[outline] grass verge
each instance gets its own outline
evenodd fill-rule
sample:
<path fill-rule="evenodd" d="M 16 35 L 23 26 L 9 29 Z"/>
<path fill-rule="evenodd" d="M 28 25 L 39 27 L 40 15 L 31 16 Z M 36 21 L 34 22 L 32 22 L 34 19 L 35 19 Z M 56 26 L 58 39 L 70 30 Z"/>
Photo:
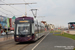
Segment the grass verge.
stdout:
<path fill-rule="evenodd" d="M 54 33 L 52 32 L 56 33 L 60 33 L 62 31 L 50 31 L 50 33 Z"/>
<path fill-rule="evenodd" d="M 74 50 L 75 50 L 75 48 L 73 49 Z"/>
<path fill-rule="evenodd" d="M 63 33 L 65 34 L 60 35 L 62 34 L 55 34 L 53 35 L 62 36 L 67 37 L 72 39 L 75 40 L 75 35 L 67 34 L 69 33 Z"/>

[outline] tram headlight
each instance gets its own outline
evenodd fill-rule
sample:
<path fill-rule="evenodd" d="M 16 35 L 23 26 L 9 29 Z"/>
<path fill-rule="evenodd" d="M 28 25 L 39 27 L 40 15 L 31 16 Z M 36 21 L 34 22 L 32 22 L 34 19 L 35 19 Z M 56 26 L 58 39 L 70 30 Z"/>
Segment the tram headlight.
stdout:
<path fill-rule="evenodd" d="M 18 38 L 19 38 L 19 36 L 15 36 Z"/>

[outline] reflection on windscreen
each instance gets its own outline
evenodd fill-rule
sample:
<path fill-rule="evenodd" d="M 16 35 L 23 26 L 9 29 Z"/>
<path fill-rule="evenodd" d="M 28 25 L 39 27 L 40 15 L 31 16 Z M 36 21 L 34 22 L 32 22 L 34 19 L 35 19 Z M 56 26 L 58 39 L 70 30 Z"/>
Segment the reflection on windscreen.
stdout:
<path fill-rule="evenodd" d="M 30 30 L 30 24 L 17 24 L 17 34 L 21 34 L 25 35 L 29 34 Z"/>

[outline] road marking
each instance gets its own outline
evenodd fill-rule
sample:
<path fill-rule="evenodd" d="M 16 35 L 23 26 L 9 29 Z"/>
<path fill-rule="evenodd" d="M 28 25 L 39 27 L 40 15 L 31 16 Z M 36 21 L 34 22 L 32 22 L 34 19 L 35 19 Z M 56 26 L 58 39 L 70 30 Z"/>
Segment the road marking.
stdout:
<path fill-rule="evenodd" d="M 35 45 L 32 49 L 33 50 L 44 40 L 49 33 L 39 42 L 39 43 Z"/>

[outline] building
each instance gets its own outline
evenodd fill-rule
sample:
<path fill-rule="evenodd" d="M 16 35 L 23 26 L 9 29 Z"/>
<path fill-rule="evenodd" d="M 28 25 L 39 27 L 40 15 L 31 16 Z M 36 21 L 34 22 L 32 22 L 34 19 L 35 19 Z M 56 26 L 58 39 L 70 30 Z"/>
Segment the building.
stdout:
<path fill-rule="evenodd" d="M 15 18 L 17 17 L 13 16 L 12 18 L 8 18 L 4 16 L 0 15 L 0 25 L 2 28 L 3 29 L 9 28 L 10 29 L 14 29 L 14 28 L 15 24 L 14 26 Z"/>
<path fill-rule="evenodd" d="M 4 16 L 0 15 L 0 24 L 3 29 L 7 27 L 7 18 Z"/>
<path fill-rule="evenodd" d="M 45 30 L 49 30 L 49 29 L 48 25 L 46 21 L 41 21 L 45 26 Z"/>
<path fill-rule="evenodd" d="M 49 25 L 50 30 L 54 30 L 55 28 L 56 27 L 52 24 Z"/>
<path fill-rule="evenodd" d="M 9 29 L 14 30 L 15 24 L 14 24 L 16 17 L 14 15 L 11 20 L 11 25 L 13 26 Z"/>

